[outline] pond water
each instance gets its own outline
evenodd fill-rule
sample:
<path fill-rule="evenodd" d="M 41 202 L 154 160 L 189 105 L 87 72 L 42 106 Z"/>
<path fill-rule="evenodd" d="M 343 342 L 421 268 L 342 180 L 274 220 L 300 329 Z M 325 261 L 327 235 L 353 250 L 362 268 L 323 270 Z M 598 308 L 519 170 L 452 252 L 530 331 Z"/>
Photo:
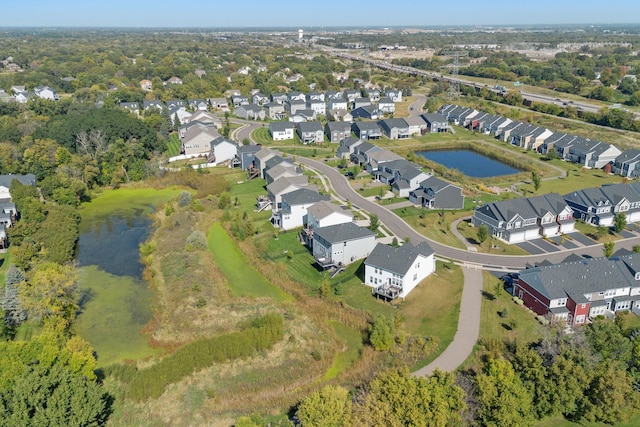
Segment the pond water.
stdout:
<path fill-rule="evenodd" d="M 515 174 L 522 171 L 470 150 L 434 150 L 432 151 L 419 151 L 415 153 L 427 159 L 443 165 L 451 169 L 455 169 L 467 176 L 475 178 L 485 178 Z"/>
<path fill-rule="evenodd" d="M 98 357 L 98 366 L 105 366 L 126 359 L 140 359 L 157 353 L 156 349 L 149 347 L 147 336 L 141 332 L 152 316 L 151 302 L 153 292 L 142 279 L 143 266 L 140 261 L 139 245 L 148 238 L 152 222 L 148 214 L 153 210 L 151 205 L 147 207 L 138 206 L 127 209 L 119 209 L 99 215 L 92 215 L 88 218 L 82 218 L 76 256 L 79 268 L 79 285 L 81 296 L 81 309 L 75 324 L 77 333 L 92 345 Z"/>

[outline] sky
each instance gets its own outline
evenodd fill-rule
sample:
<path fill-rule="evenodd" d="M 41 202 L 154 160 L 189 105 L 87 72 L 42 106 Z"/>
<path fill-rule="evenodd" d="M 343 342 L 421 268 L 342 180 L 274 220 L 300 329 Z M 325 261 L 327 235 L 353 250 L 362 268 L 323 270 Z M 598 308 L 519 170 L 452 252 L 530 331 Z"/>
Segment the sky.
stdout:
<path fill-rule="evenodd" d="M 308 27 L 383 26 L 489 25 L 574 24 L 597 24 L 640 23 L 640 0 L 458 0 L 329 0 L 315 1 L 293 0 L 213 0 L 198 1 L 162 0 L 1 0 L 0 27 L 181 27 L 227 28 L 232 27 L 286 27 L 303 28 Z"/>

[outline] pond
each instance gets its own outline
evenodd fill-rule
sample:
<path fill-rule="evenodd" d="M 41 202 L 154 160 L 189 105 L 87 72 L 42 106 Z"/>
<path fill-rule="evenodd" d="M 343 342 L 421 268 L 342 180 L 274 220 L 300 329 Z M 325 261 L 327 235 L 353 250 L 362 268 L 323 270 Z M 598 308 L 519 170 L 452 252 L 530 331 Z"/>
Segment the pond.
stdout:
<path fill-rule="evenodd" d="M 515 174 L 522 171 L 490 158 L 470 150 L 434 150 L 432 151 L 418 151 L 416 154 L 426 159 L 443 165 L 451 169 L 455 169 L 467 176 L 475 178 L 487 178 Z"/>
<path fill-rule="evenodd" d="M 152 316 L 151 303 L 153 292 L 142 279 L 143 266 L 140 261 L 139 246 L 148 238 L 152 224 L 150 216 L 158 201 L 170 198 L 176 192 L 158 191 L 146 189 L 134 190 L 121 189 L 103 194 L 83 207 L 76 257 L 79 269 L 79 285 L 81 297 L 81 310 L 75 323 L 76 333 L 92 345 L 98 357 L 98 366 L 105 366 L 126 359 L 138 359 L 157 354 L 158 350 L 151 348 L 148 344 L 148 337 L 141 332 Z"/>

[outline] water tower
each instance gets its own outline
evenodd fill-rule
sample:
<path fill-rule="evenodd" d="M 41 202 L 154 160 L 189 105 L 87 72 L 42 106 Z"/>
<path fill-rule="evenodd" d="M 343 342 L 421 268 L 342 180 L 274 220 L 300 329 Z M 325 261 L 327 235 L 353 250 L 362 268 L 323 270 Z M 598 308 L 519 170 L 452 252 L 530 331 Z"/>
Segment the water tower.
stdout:
<path fill-rule="evenodd" d="M 301 43 L 303 40 L 303 31 L 304 30 L 300 29 L 298 31 L 298 41 Z"/>

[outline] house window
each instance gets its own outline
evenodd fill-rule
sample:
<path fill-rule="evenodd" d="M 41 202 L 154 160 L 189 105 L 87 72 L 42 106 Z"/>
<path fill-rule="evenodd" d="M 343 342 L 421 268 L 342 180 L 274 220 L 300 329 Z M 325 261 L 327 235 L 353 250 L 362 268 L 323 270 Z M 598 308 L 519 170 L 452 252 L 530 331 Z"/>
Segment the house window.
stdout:
<path fill-rule="evenodd" d="M 373 276 L 370 276 L 370 282 L 373 283 L 374 281 L 374 280 Z"/>
<path fill-rule="evenodd" d="M 417 274 L 418 273 L 414 274 L 413 279 L 414 281 L 417 280 Z"/>
<path fill-rule="evenodd" d="M 578 315 L 577 317 L 576 315 L 575 322 L 577 324 L 581 324 L 585 322 L 585 315 Z"/>
<path fill-rule="evenodd" d="M 420 268 L 420 264 L 419 261 L 416 265 L 416 268 Z"/>

